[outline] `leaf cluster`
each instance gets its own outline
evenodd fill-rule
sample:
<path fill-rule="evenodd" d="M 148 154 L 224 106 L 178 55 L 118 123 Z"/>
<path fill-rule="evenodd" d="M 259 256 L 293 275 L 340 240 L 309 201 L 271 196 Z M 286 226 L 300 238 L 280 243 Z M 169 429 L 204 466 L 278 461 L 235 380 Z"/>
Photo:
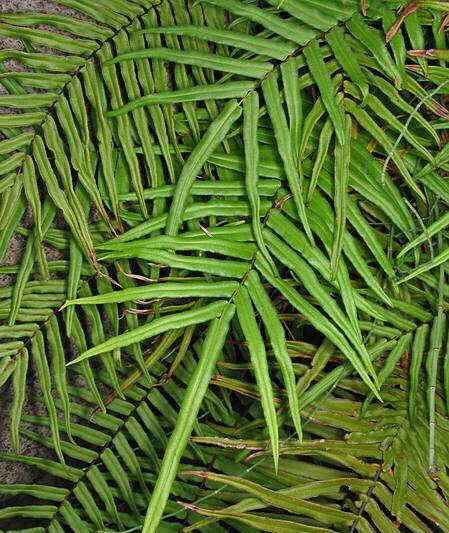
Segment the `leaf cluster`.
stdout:
<path fill-rule="evenodd" d="M 283 0 L 250 1 L 234 0 L 56 0 L 79 15 L 1 14 L 0 34 L 21 40 L 23 50 L 0 50 L 0 107 L 13 112 L 0 115 L 0 259 L 4 258 L 13 239 L 25 239 L 19 264 L 0 267 L 12 282 L 0 290 L 0 386 L 12 399 L 9 424 L 13 451 L 0 453 L 1 460 L 23 463 L 52 474 L 49 485 L 1 485 L 0 526 L 9 531 L 85 533 L 91 531 L 161 533 L 176 531 L 226 532 L 426 532 L 447 530 L 449 363 L 446 314 L 449 205 L 446 90 L 446 2 Z M 24 414 L 30 368 L 35 368 L 44 415 Z M 21 455 L 21 439 L 29 439 L 50 450 L 51 458 Z M 11 58 L 23 64 L 24 71 L 8 70 L 3 66 Z"/>

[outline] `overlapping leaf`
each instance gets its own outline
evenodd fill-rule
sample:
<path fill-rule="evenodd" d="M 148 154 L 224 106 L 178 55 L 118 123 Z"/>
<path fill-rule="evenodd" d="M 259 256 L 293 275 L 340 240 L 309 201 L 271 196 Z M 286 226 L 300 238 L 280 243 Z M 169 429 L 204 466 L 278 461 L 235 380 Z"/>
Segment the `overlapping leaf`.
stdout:
<path fill-rule="evenodd" d="M 446 470 L 440 468 L 438 482 L 430 476 L 447 460 L 445 405 L 449 397 L 449 362 L 444 300 L 446 296 L 447 154 L 444 147 L 446 123 L 444 62 L 445 44 L 440 31 L 442 3 L 424 2 L 404 9 L 397 20 L 396 5 L 373 0 L 360 11 L 359 2 L 201 0 L 186 4 L 178 0 L 58 0 L 83 16 L 5 14 L 0 17 L 0 34 L 23 41 L 23 50 L 0 50 L 0 62 L 13 58 L 27 67 L 25 73 L 0 69 L 0 107 L 14 112 L 0 118 L 0 255 L 3 260 L 13 238 L 26 238 L 21 260 L 0 267 L 0 273 L 15 276 L 9 286 L 0 288 L 0 383 L 12 391 L 10 426 L 14 452 L 1 458 L 31 465 L 67 482 L 67 487 L 0 486 L 3 496 L 28 498 L 26 505 L 7 504 L 0 512 L 0 521 L 15 520 L 15 531 L 40 523 L 28 531 L 177 531 L 182 523 L 186 531 L 391 531 L 426 531 L 448 522 Z M 30 363 L 36 368 L 45 415 L 23 416 Z M 22 437 L 52 450 L 52 459 L 20 455 Z M 404 61 L 408 44 L 412 46 L 411 63 Z"/>

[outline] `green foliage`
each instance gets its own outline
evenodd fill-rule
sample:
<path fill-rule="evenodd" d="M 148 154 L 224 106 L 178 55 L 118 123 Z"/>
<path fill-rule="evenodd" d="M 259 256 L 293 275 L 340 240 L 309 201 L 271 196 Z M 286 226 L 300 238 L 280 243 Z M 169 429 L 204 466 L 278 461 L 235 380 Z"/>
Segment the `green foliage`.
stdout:
<path fill-rule="evenodd" d="M 23 49 L 0 50 L 0 108 L 13 112 L 0 114 L 0 260 L 16 238 L 25 240 L 20 262 L 0 267 L 12 282 L 0 288 L 0 380 L 3 396 L 11 398 L 9 426 L 13 451 L 0 451 L 2 463 L 17 462 L 47 473 L 42 485 L 0 484 L 2 531 L 50 532 L 277 532 L 426 532 L 448 530 L 449 350 L 446 315 L 449 206 L 446 89 L 446 2 L 385 0 L 280 0 L 54 0 L 78 15 L 0 14 L 0 35 L 20 40 Z M 36 442 L 47 453 L 37 456 L 23 454 L 23 440 Z M 24 412 L 29 399 L 41 404 L 40 415 Z M 18 61 L 26 70 L 8 70 L 8 59 Z M 29 385 L 33 375 L 39 385 L 36 399 Z"/>

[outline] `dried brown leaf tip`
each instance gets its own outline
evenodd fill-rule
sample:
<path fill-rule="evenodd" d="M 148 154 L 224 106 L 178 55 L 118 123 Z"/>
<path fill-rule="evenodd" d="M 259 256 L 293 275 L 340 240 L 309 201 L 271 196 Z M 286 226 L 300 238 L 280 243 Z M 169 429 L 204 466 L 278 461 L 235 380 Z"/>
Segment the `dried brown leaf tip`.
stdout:
<path fill-rule="evenodd" d="M 446 14 L 443 19 L 441 23 L 441 25 L 439 29 L 440 32 L 445 30 L 445 28 L 449 26 L 449 14 Z"/>
<path fill-rule="evenodd" d="M 419 1 L 414 1 L 411 3 L 402 10 L 398 18 L 386 35 L 386 42 L 390 42 L 394 37 L 397 33 L 401 27 L 406 17 L 416 11 L 419 7 Z"/>
<path fill-rule="evenodd" d="M 183 502 L 179 500 L 178 499 L 176 503 L 188 510 L 195 512 L 197 512 L 199 508 L 196 506 L 192 504 L 186 503 L 188 502 Z"/>

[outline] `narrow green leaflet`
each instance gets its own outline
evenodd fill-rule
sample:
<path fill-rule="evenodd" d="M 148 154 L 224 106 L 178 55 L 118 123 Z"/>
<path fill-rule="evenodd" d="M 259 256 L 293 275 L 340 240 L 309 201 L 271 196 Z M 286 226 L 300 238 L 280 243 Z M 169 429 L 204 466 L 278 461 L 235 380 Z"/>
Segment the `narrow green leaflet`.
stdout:
<path fill-rule="evenodd" d="M 300 138 L 301 140 L 303 121 L 303 105 L 298 74 L 298 67 L 294 60 L 284 62 L 280 67 L 281 76 L 284 92 L 284 96 L 288 112 L 290 135 L 292 148 L 297 164 L 299 160 Z"/>
<path fill-rule="evenodd" d="M 206 180 L 200 182 L 196 182 L 192 185 L 191 192 L 192 195 L 201 196 L 246 196 L 246 188 L 240 180 L 226 180 L 225 182 Z M 160 198 L 168 198 L 172 196 L 175 189 L 175 185 L 164 185 L 162 186 L 144 190 L 144 198 L 148 200 L 154 200 Z M 270 197 L 274 195 L 279 185 L 279 180 L 259 178 L 257 184 L 257 191 L 260 196 L 266 196 Z M 125 193 L 119 195 L 119 199 L 123 201 L 137 201 L 136 193 Z"/>
<path fill-rule="evenodd" d="M 36 176 L 34 165 L 32 160 L 29 156 L 25 158 L 23 166 L 23 181 L 25 193 L 32 209 L 34 222 L 36 230 L 37 238 L 36 246 L 40 246 L 43 237 L 42 230 L 42 213 Z"/>
<path fill-rule="evenodd" d="M 217 301 L 201 308 L 190 311 L 185 311 L 172 315 L 156 319 L 148 324 L 122 334 L 116 337 L 112 337 L 107 340 L 83 353 L 75 359 L 69 362 L 68 365 L 76 364 L 88 358 L 119 348 L 125 347 L 172 329 L 176 329 L 203 322 L 210 320 L 222 312 L 225 305 L 224 301 Z"/>
<path fill-rule="evenodd" d="M 52 364 L 55 386 L 63 406 L 64 419 L 66 432 L 70 440 L 72 439 L 70 424 L 70 401 L 67 386 L 67 378 L 65 364 L 65 351 L 60 334 L 58 321 L 55 315 L 52 315 L 46 324 L 47 337 L 52 358 Z"/>
<path fill-rule="evenodd" d="M 32 43 L 38 45 L 56 49 L 69 54 L 77 54 L 82 55 L 91 53 L 96 47 L 96 43 L 87 39 L 76 39 L 53 32 L 42 30 L 43 29 L 18 27 L 8 24 L 0 22 L 0 31 L 3 36 L 16 37 L 29 40 Z"/>
<path fill-rule="evenodd" d="M 22 416 L 22 411 L 26 394 L 26 380 L 29 360 L 29 356 L 27 348 L 23 348 L 17 356 L 17 363 L 13 375 L 13 399 L 10 412 L 11 422 L 10 428 L 12 445 L 15 453 L 20 453 L 19 430 L 20 423 Z"/>
<path fill-rule="evenodd" d="M 318 149 L 314 163 L 314 164 L 307 194 L 307 204 L 311 203 L 323 166 L 324 162 L 328 154 L 329 149 L 333 134 L 333 128 L 332 123 L 329 119 L 326 120 L 320 133 Z"/>
<path fill-rule="evenodd" d="M 34 141 L 33 146 L 33 153 L 43 180 L 47 185 L 48 191 L 56 206 L 61 209 L 67 222 L 76 236 L 86 254 L 91 260 L 95 262 L 95 254 L 90 236 L 85 219 L 77 216 L 70 205 L 65 194 L 59 186 L 56 176 L 52 169 L 45 149 L 45 145 L 41 137 L 37 136 Z"/>
<path fill-rule="evenodd" d="M 266 10 L 234 0 L 201 0 L 205 3 L 213 4 L 225 9 L 238 16 L 247 18 L 263 26 L 269 30 L 299 45 L 304 45 L 315 36 L 315 32 L 310 27 L 289 21 L 275 15 Z"/>
<path fill-rule="evenodd" d="M 107 112 L 107 117 L 115 117 L 129 112 L 139 107 L 163 104 L 172 104 L 188 102 L 203 101 L 207 99 L 218 99 L 241 98 L 254 87 L 253 82 L 229 82 L 220 84 L 206 85 L 199 85 L 189 88 L 165 92 L 161 91 L 153 94 L 149 94 L 136 99 L 123 106 Z"/>
<path fill-rule="evenodd" d="M 58 95 L 54 93 L 46 93 L 42 94 L 8 95 L 0 95 L 0 106 L 3 107 L 17 109 L 35 109 L 41 107 L 49 107 L 57 100 Z"/>
<path fill-rule="evenodd" d="M 449 225 L 449 213 L 445 213 L 434 222 L 427 227 L 423 233 L 414 239 L 402 248 L 397 255 L 397 259 L 401 258 L 414 248 L 428 241 L 435 235 Z"/>
<path fill-rule="evenodd" d="M 256 483 L 238 477 L 221 475 L 213 472 L 202 472 L 192 471 L 191 474 L 198 475 L 207 479 L 223 483 L 241 490 L 260 500 L 265 504 L 271 506 L 291 512 L 299 515 L 311 517 L 327 525 L 335 525 L 339 524 L 347 527 L 353 522 L 355 515 L 337 510 L 333 511 L 323 505 L 296 497 L 285 493 L 285 491 L 272 491 Z"/>
<path fill-rule="evenodd" d="M 0 154 L 8 154 L 16 150 L 28 145 L 32 139 L 32 134 L 28 132 L 25 132 L 7 139 L 0 141 Z"/>
<path fill-rule="evenodd" d="M 378 390 L 358 357 L 345 338 L 332 322 L 327 320 L 322 314 L 285 281 L 275 278 L 264 270 L 264 277 L 268 279 L 272 285 L 282 292 L 299 312 L 307 317 L 308 321 L 334 343 L 348 357 L 354 368 L 359 374 L 371 390 L 374 395 L 380 398 Z"/>
<path fill-rule="evenodd" d="M 257 139 L 257 129 L 259 114 L 259 98 L 257 92 L 253 91 L 249 96 L 245 98 L 243 105 L 243 134 L 245 154 L 245 181 L 248 198 L 252 212 L 252 226 L 255 239 L 261 253 L 270 265 L 274 272 L 276 272 L 276 268 L 264 242 L 262 232 L 262 228 L 260 220 L 260 199 L 257 185 L 259 180 L 258 173 L 259 147 Z"/>
<path fill-rule="evenodd" d="M 334 88 L 330 75 L 323 61 L 319 45 L 315 39 L 304 49 L 304 54 L 312 76 L 318 86 L 323 104 L 333 124 L 337 140 L 341 145 L 345 144 L 347 136 L 345 119 L 341 109 L 336 100 Z"/>
<path fill-rule="evenodd" d="M 333 531 L 326 528 L 311 526 L 305 524 L 292 521 L 273 518 L 262 517 L 255 514 L 239 512 L 240 511 L 205 509 L 189 504 L 183 504 L 186 508 L 205 516 L 227 519 L 233 519 L 246 525 L 253 529 L 265 531 L 271 533 L 330 533 Z"/>
<path fill-rule="evenodd" d="M 278 86 L 277 78 L 274 74 L 270 74 L 265 80 L 262 85 L 263 93 L 273 129 L 275 135 L 278 151 L 283 163 L 284 168 L 298 213 L 307 235 L 313 245 L 314 239 L 308 221 L 304 201 L 302 188 L 297 167 L 286 117 L 281 104 L 281 98 Z"/>
<path fill-rule="evenodd" d="M 35 69 L 47 70 L 55 72 L 74 72 L 84 61 L 82 57 L 71 55 L 56 55 L 40 52 L 27 52 L 19 50 L 11 50 L 5 49 L 0 51 L 0 59 L 3 61 L 10 58 L 18 60 L 26 66 Z"/>
<path fill-rule="evenodd" d="M 209 27 L 191 25 L 187 26 L 178 25 L 176 26 L 167 26 L 155 28 L 146 28 L 140 31 L 145 34 L 152 34 L 156 33 L 167 34 L 171 34 L 194 37 L 198 39 L 203 39 L 214 43 L 218 43 L 250 51 L 260 55 L 264 55 L 270 57 L 281 60 L 292 53 L 295 48 L 288 44 L 272 39 L 267 39 L 240 32 L 220 29 Z"/>
<path fill-rule="evenodd" d="M 246 61 L 197 52 L 187 52 L 166 48 L 152 48 L 143 50 L 125 53 L 105 62 L 104 65 L 108 66 L 123 61 L 135 60 L 145 58 L 154 58 L 177 63 L 204 67 L 248 77 L 260 78 L 266 74 L 271 70 L 271 64 L 258 61 Z"/>
<path fill-rule="evenodd" d="M 449 257 L 449 248 L 447 248 L 435 256 L 432 260 L 417 267 L 418 268 L 413 269 L 407 274 L 398 280 L 397 280 L 396 284 L 401 284 L 409 281 L 427 272 L 448 261 Z"/>
<path fill-rule="evenodd" d="M 262 406 L 270 437 L 275 468 L 277 471 L 279 456 L 279 443 L 278 426 L 274 402 L 273 392 L 264 342 L 257 324 L 248 290 L 244 286 L 239 289 L 239 291 L 235 298 L 236 309 L 240 325 L 247 342 L 253 369 L 261 398 Z"/>
<path fill-rule="evenodd" d="M 142 286 L 113 291 L 93 296 L 66 301 L 63 308 L 67 306 L 76 305 L 93 305 L 125 302 L 139 299 L 139 300 L 159 298 L 217 297 L 231 297 L 233 293 L 238 287 L 238 283 L 233 281 L 227 281 L 211 283 L 200 281 L 195 282 L 186 282 L 182 283 L 168 282 L 151 285 Z"/>
<path fill-rule="evenodd" d="M 371 52 L 381 68 L 394 82 L 397 87 L 400 87 L 402 80 L 399 70 L 391 57 L 385 44 L 385 40 L 382 34 L 378 30 L 368 26 L 360 15 L 355 15 L 347 22 L 347 27 L 352 34 L 357 39 Z"/>
<path fill-rule="evenodd" d="M 16 279 L 16 283 L 13 288 L 12 303 L 9 314 L 9 325 L 14 325 L 19 316 L 22 300 L 26 290 L 26 285 L 30 278 L 35 262 L 35 254 L 39 262 L 40 272 L 46 279 L 48 276 L 48 267 L 45 255 L 38 237 L 38 231 L 36 227 L 33 232 L 29 234 L 26 243 L 20 266 L 17 273 Z M 46 201 L 42 210 L 42 225 L 41 229 L 42 235 L 45 235 L 54 219 L 56 212 L 51 202 Z"/>
<path fill-rule="evenodd" d="M 98 496 L 102 501 L 109 515 L 114 519 L 116 524 L 120 527 L 123 527 L 123 524 L 118 514 L 118 513 L 114 498 L 103 475 L 97 467 L 94 466 L 89 469 L 87 473 L 87 477 L 98 495 Z"/>
<path fill-rule="evenodd" d="M 333 246 L 331 256 L 331 279 L 336 276 L 337 271 L 343 244 L 343 238 L 346 226 L 347 210 L 347 189 L 349 181 L 349 165 L 351 154 L 351 135 L 352 123 L 349 115 L 345 115 L 345 133 L 344 142 L 340 144 L 336 144 L 334 153 L 335 159 L 334 192 L 334 206 L 335 214 L 334 237 Z"/>
<path fill-rule="evenodd" d="M 407 498 L 408 465 L 407 458 L 403 455 L 399 455 L 398 459 L 395 463 L 394 473 L 395 481 L 395 487 L 392 504 L 392 514 L 396 516 L 400 520 L 402 519 L 406 504 Z"/>
<path fill-rule="evenodd" d="M 167 445 L 158 478 L 148 507 L 142 533 L 155 533 L 158 527 L 176 475 L 180 460 L 194 426 L 198 412 L 226 338 L 230 322 L 234 314 L 234 306 L 230 303 L 221 309 L 221 315 L 212 320 L 202 347 L 199 361 L 193 373 L 183 399 L 174 429 Z"/>
<path fill-rule="evenodd" d="M 326 39 L 335 55 L 337 60 L 353 83 L 357 85 L 364 97 L 367 95 L 369 90 L 366 76 L 363 72 L 359 64 L 353 55 L 351 48 L 345 38 L 344 33 L 341 27 L 336 26 L 327 34 Z"/>
<path fill-rule="evenodd" d="M 66 16 L 48 14 L 30 13 L 22 14 L 18 13 L 16 14 L 5 14 L 1 16 L 1 21 L 16 25 L 25 26 L 39 24 L 46 24 L 54 27 L 58 29 L 79 35 L 83 37 L 88 37 L 93 39 L 100 38 L 106 38 L 112 36 L 112 31 L 108 29 L 86 21 L 82 21 Z"/>
<path fill-rule="evenodd" d="M 69 256 L 70 260 L 67 278 L 67 299 L 69 300 L 76 297 L 80 283 L 83 261 L 83 255 L 79 243 L 72 237 L 69 244 Z M 71 337 L 72 329 L 72 325 L 75 314 L 75 309 L 68 308 L 66 312 L 65 317 L 66 332 L 68 337 Z M 88 205 L 88 199 L 86 194 L 81 187 L 77 187 L 77 191 L 81 206 L 84 212 L 87 213 Z"/>
<path fill-rule="evenodd" d="M 213 121 L 204 135 L 191 153 L 182 170 L 177 183 L 167 221 L 166 230 L 166 235 L 176 235 L 180 227 L 188 196 L 193 183 L 208 157 L 217 147 L 223 140 L 231 127 L 240 116 L 243 111 L 236 100 L 232 100 L 226 104 L 220 115 Z"/>
<path fill-rule="evenodd" d="M 275 310 L 256 272 L 252 269 L 247 276 L 246 284 L 252 300 L 262 319 L 276 359 L 280 367 L 289 400 L 289 407 L 291 415 L 298 437 L 302 439 L 302 430 L 300 416 L 300 409 L 298 397 L 296 391 L 294 373 L 291 359 L 288 353 L 284 330 Z"/>
<path fill-rule="evenodd" d="M 344 104 L 348 112 L 354 117 L 357 122 L 382 144 L 388 156 L 390 156 L 399 169 L 405 181 L 409 187 L 425 201 L 426 201 L 424 194 L 411 175 L 403 159 L 398 152 L 397 149 L 379 126 L 367 112 L 359 107 L 351 100 L 345 98 Z"/>
<path fill-rule="evenodd" d="M 39 379 L 44 400 L 50 421 L 50 425 L 55 451 L 61 463 L 65 463 L 64 457 L 62 452 L 57 417 L 57 413 L 51 392 L 52 386 L 50 371 L 46 357 L 45 345 L 43 336 L 41 332 L 38 330 L 31 340 L 32 355 L 39 375 Z"/>

